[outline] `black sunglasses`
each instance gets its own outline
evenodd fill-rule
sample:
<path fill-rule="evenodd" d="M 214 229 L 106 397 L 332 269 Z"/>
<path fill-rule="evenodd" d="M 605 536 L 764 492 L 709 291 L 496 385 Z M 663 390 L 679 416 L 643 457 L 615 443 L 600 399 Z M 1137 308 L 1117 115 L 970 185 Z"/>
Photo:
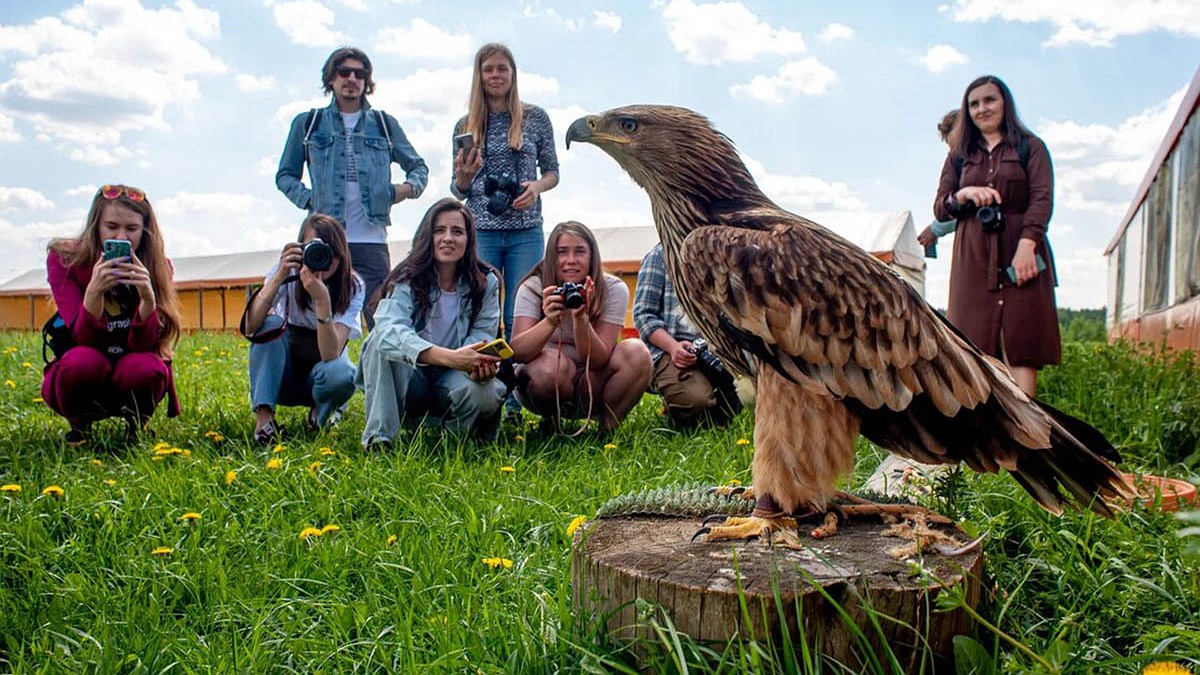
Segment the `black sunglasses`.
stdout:
<path fill-rule="evenodd" d="M 359 80 L 365 81 L 368 75 L 368 70 L 364 68 L 356 68 L 340 66 L 336 68 L 337 75 L 343 78 L 348 78 L 353 74 Z"/>

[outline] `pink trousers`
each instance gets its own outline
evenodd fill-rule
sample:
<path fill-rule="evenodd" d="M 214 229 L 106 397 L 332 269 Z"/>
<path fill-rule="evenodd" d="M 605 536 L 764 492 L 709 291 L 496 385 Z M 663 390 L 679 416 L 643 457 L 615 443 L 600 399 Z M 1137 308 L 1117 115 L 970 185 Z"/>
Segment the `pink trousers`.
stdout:
<path fill-rule="evenodd" d="M 150 418 L 167 391 L 169 372 L 166 363 L 156 354 L 148 352 L 135 352 L 122 355 L 114 361 L 98 349 L 86 346 L 76 346 L 46 368 L 42 386 L 42 397 L 47 405 L 74 425 L 86 424 L 96 420 L 117 416 L 131 418 L 143 423 Z"/>

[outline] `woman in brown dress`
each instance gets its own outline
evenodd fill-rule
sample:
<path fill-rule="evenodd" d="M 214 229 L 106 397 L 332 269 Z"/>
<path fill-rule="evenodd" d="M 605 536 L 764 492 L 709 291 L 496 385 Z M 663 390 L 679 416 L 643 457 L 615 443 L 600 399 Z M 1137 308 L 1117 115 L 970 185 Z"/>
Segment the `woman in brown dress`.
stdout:
<path fill-rule="evenodd" d="M 964 93 L 957 128 L 941 173 L 934 209 L 938 221 L 958 219 L 950 279 L 948 318 L 982 350 L 1007 362 L 1017 383 L 1031 396 L 1036 392 L 1037 370 L 1060 362 L 1061 352 L 1054 291 L 1056 280 L 1053 258 L 1046 234 L 1053 206 L 1053 172 L 1050 156 L 1042 141 L 1024 126 L 1017 115 L 1011 91 L 998 77 L 984 76 L 972 81 Z"/>

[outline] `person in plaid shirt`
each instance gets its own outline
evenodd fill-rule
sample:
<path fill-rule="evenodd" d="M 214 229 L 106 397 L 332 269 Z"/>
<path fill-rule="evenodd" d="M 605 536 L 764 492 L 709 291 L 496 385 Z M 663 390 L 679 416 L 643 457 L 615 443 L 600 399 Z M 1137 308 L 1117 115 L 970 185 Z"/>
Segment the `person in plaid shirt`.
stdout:
<path fill-rule="evenodd" d="M 737 411 L 724 403 L 708 377 L 697 366 L 697 357 L 693 350 L 693 342 L 701 337 L 678 303 L 673 286 L 665 271 L 662 244 L 657 244 L 643 259 L 639 272 L 634 299 L 633 316 L 635 326 L 650 350 L 654 366 L 649 391 L 662 396 L 668 421 L 677 426 L 686 427 L 708 422 L 722 425 Z"/>

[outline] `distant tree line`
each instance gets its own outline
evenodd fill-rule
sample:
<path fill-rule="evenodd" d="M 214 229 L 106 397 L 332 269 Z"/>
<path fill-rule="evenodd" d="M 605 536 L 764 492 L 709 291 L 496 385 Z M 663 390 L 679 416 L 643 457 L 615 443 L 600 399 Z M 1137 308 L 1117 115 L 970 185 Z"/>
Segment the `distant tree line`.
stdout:
<path fill-rule="evenodd" d="M 1105 325 L 1106 310 L 1102 308 L 1096 309 L 1074 309 L 1058 308 L 1058 319 L 1063 342 L 1106 342 L 1107 336 Z"/>

